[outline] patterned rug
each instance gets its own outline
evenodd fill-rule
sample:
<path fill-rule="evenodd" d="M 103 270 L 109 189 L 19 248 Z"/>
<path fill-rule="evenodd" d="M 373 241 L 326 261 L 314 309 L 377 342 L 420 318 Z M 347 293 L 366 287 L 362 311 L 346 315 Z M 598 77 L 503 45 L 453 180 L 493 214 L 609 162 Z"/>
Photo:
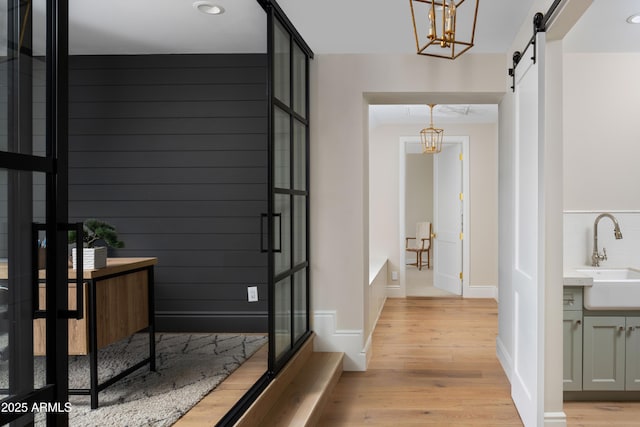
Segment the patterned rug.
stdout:
<path fill-rule="evenodd" d="M 206 334 L 177 334 L 157 333 L 156 338 L 157 372 L 150 372 L 147 365 L 99 393 L 99 408 L 90 410 L 90 396 L 71 396 L 70 427 L 121 426 L 170 426 L 267 342 L 267 336 L 258 335 Z M 99 382 L 148 356 L 148 334 L 136 334 L 131 338 L 104 349 L 99 352 Z M 89 376 L 88 357 L 70 357 L 70 388 L 88 388 Z"/>

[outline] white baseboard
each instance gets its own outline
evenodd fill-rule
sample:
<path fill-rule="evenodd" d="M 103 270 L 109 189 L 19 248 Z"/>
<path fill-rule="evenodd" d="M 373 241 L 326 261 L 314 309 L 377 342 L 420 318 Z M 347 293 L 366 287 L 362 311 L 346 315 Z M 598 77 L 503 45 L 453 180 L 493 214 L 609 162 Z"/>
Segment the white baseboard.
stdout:
<path fill-rule="evenodd" d="M 386 294 L 387 298 L 405 298 L 406 296 L 406 292 L 402 289 L 400 285 L 387 285 L 386 288 Z"/>
<path fill-rule="evenodd" d="M 564 426 L 562 427 L 567 427 L 566 418 L 566 414 L 563 412 L 544 412 L 544 426 L 559 427 Z"/>
<path fill-rule="evenodd" d="M 314 351 L 323 352 L 340 352 L 344 353 L 344 363 L 343 367 L 345 371 L 365 371 L 367 366 L 367 356 L 370 346 L 370 340 L 367 340 L 366 346 L 363 346 L 363 330 L 340 330 L 336 329 L 336 311 L 315 311 L 313 315 L 313 329 L 316 335 L 314 342 Z"/>
<path fill-rule="evenodd" d="M 512 374 L 513 370 L 513 362 L 511 357 L 509 353 L 501 340 L 499 336 L 496 339 L 496 351 L 497 357 L 510 383 L 511 383 Z"/>
<path fill-rule="evenodd" d="M 463 298 L 482 298 L 497 299 L 498 292 L 496 286 L 488 285 L 481 286 L 468 286 L 464 288 L 463 293 Z"/>

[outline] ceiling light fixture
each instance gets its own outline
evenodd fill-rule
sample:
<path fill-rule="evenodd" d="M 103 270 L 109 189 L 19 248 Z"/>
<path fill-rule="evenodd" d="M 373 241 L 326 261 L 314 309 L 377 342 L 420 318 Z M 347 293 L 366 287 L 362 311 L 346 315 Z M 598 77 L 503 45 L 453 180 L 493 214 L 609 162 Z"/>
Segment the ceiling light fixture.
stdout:
<path fill-rule="evenodd" d="M 442 142 L 444 134 L 444 129 L 435 128 L 433 125 L 433 109 L 436 104 L 429 104 L 430 110 L 430 123 L 429 127 L 421 130 L 420 132 L 420 136 L 423 147 L 423 154 L 433 154 L 441 152 L 442 148 Z"/>
<path fill-rule="evenodd" d="M 636 13 L 628 17 L 626 21 L 631 24 L 640 24 L 640 13 Z"/>
<path fill-rule="evenodd" d="M 193 7 L 199 11 L 205 14 L 214 15 L 218 15 L 222 14 L 226 11 L 222 6 L 213 4 L 207 1 L 197 1 L 193 3 Z"/>
<path fill-rule="evenodd" d="M 456 58 L 474 46 L 474 39 L 479 0 L 409 0 L 410 4 L 417 50 L 417 54 L 450 59 Z M 466 28 L 461 29 L 457 24 L 462 21 Z M 426 21 L 421 17 L 427 17 Z"/>

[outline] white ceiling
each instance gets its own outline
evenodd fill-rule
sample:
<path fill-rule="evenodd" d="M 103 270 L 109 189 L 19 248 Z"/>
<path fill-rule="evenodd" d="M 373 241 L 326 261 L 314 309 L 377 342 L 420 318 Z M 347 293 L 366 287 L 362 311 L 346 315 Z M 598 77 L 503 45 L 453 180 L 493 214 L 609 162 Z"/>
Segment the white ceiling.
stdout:
<path fill-rule="evenodd" d="M 445 105 L 436 105 L 433 110 L 433 121 L 435 127 L 443 127 L 449 124 L 478 124 L 497 123 L 498 119 L 498 107 L 494 104 L 449 104 Z M 425 105 L 370 105 L 369 110 L 369 125 L 372 127 L 391 124 L 396 125 L 416 125 L 422 128 L 429 126 L 429 107 Z"/>
<path fill-rule="evenodd" d="M 310 46 L 317 53 L 415 53 L 415 42 L 409 1 L 405 0 L 385 1 L 381 0 L 278 0 L 278 2 Z M 489 53 L 506 52 L 527 14 L 534 0 L 480 0 L 479 7 L 474 52 L 481 53 Z M 469 0 L 459 8 L 472 6 L 476 3 Z"/>
<path fill-rule="evenodd" d="M 70 53 L 75 54 L 114 54 L 266 52 L 266 20 L 264 12 L 255 0 L 211 0 L 227 9 L 223 15 L 215 16 L 202 14 L 193 7 L 194 0 L 69 0 L 70 35 Z M 415 45 L 409 2 L 404 0 L 389 1 L 375 0 L 278 0 L 280 5 L 312 49 L 317 53 L 414 53 Z M 640 52 L 640 25 L 631 25 L 624 22 L 629 15 L 640 12 L 640 0 L 594 0 L 593 4 L 565 40 L 565 48 L 569 51 L 582 52 L 593 51 Z M 534 0 L 481 0 L 479 8 L 474 53 L 506 53 L 519 27 L 531 18 L 527 15 Z M 44 20 L 43 16 L 46 0 L 34 0 L 34 38 L 37 52 L 42 52 Z M 5 11 L 0 11 L 4 18 L 0 24 L 6 25 Z M 468 0 L 462 7 L 474 2 Z"/>
<path fill-rule="evenodd" d="M 625 21 L 629 16 L 640 13 L 640 0 L 594 0 L 593 3 L 570 32 L 563 40 L 563 49 L 568 52 L 580 52 L 587 53 L 606 52 L 613 53 L 640 52 L 640 24 L 630 24 Z"/>
<path fill-rule="evenodd" d="M 70 53 L 75 54 L 226 53 L 266 52 L 266 15 L 256 0 L 211 0 L 227 9 L 223 15 L 215 16 L 202 14 L 193 7 L 194 0 L 69 0 L 70 38 Z M 409 0 L 276 0 L 316 54 L 337 53 L 415 53 L 415 46 Z M 592 5 L 564 41 L 565 50 L 573 52 L 640 52 L 640 25 L 626 24 L 626 17 L 640 11 L 640 0 L 594 0 Z M 530 19 L 529 10 L 535 0 L 481 0 L 479 8 L 474 53 L 506 53 L 520 26 Z M 469 105 L 439 106 L 434 110 L 434 122 L 443 124 L 456 119 L 478 123 L 497 118 L 495 106 Z M 394 105 L 381 107 L 372 113 L 372 123 L 405 122 L 425 123 L 429 120 L 427 106 Z M 34 51 L 40 54 L 44 49 L 43 16 L 46 0 L 34 0 Z M 460 115 L 454 111 L 467 111 Z M 6 25 L 6 17 L 1 23 Z"/>
<path fill-rule="evenodd" d="M 226 9 L 223 15 L 209 15 L 201 13 L 193 6 L 194 0 L 69 0 L 69 50 L 71 54 L 165 54 L 188 53 L 266 53 L 266 14 L 256 0 L 212 0 Z M 44 15 L 46 0 L 34 0 L 34 52 L 44 53 Z"/>

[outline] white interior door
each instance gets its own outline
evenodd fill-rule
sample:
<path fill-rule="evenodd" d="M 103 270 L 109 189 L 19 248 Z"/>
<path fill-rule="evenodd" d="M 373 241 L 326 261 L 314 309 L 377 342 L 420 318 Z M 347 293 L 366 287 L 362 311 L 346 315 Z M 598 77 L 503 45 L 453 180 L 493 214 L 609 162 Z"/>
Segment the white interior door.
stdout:
<path fill-rule="evenodd" d="M 542 421 L 541 398 L 543 367 L 541 313 L 542 278 L 540 267 L 543 257 L 540 234 L 539 172 L 541 166 L 539 145 L 543 136 L 539 126 L 539 92 L 541 76 L 544 38 L 543 33 L 537 35 L 537 63 L 531 60 L 531 47 L 523 55 L 523 59 L 516 69 L 515 108 L 515 199 L 514 265 L 512 266 L 514 333 L 513 374 L 511 379 L 512 397 L 525 426 L 539 426 Z"/>
<path fill-rule="evenodd" d="M 434 229 L 435 237 L 433 241 L 434 279 L 434 286 L 457 295 L 462 295 L 462 247 L 463 201 L 461 195 L 463 191 L 462 170 L 462 143 L 447 143 L 443 145 L 442 151 L 434 156 Z"/>

